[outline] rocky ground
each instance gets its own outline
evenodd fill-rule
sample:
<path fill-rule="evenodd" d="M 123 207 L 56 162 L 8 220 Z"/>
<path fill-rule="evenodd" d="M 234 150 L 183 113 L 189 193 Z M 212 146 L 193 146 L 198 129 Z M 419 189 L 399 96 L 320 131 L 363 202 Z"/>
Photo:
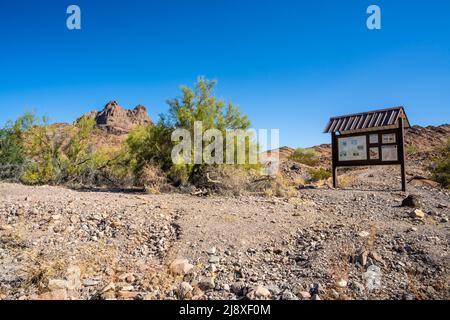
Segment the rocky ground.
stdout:
<path fill-rule="evenodd" d="M 395 190 L 400 186 L 398 167 L 354 170 L 351 179 L 344 175 L 341 180 L 342 189 L 336 190 L 326 187 L 318 189 L 299 189 L 297 196 L 288 199 L 253 196 L 229 197 L 200 197 L 178 193 L 154 195 L 134 193 L 86 192 L 46 186 L 34 187 L 0 182 L 0 298 L 6 299 L 450 299 L 449 230 L 450 192 L 420 181 L 409 184 L 407 194 Z M 409 206 L 401 206 L 409 193 L 415 196 Z"/>

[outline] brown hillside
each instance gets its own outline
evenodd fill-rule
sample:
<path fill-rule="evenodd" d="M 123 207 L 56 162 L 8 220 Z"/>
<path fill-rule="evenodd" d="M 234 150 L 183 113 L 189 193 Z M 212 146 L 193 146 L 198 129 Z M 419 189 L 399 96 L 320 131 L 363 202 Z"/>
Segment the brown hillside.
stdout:
<path fill-rule="evenodd" d="M 405 139 L 407 158 L 421 163 L 436 157 L 440 149 L 450 137 L 450 124 L 444 124 L 439 126 L 431 126 L 423 127 L 416 125 L 406 130 Z M 331 157 L 331 144 L 323 144 L 321 145 L 312 147 L 316 154 L 320 160 L 320 166 L 330 167 Z M 285 161 L 296 150 L 288 147 L 280 147 L 280 160 Z"/>

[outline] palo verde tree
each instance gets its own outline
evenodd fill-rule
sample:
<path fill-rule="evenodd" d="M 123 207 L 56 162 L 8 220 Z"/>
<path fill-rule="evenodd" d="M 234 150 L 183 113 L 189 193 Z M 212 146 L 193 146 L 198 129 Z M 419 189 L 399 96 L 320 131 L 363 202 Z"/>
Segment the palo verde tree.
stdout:
<path fill-rule="evenodd" d="M 167 101 L 169 108 L 168 113 L 161 115 L 158 125 L 138 129 L 131 133 L 127 141 L 128 147 L 132 156 L 131 160 L 138 175 L 147 162 L 160 166 L 164 171 L 169 172 L 169 176 L 175 183 L 183 183 L 190 179 L 193 173 L 197 172 L 203 165 L 189 163 L 177 164 L 172 163 L 171 152 L 174 144 L 171 140 L 171 135 L 174 129 L 185 129 L 193 135 L 196 122 L 201 122 L 203 132 L 209 129 L 218 129 L 225 138 L 227 130 L 247 130 L 250 126 L 250 122 L 247 116 L 242 114 L 237 106 L 230 102 L 228 103 L 214 96 L 214 89 L 217 82 L 200 77 L 193 89 L 187 86 L 181 86 L 181 96 Z"/>
<path fill-rule="evenodd" d="M 19 180 L 25 167 L 27 161 L 26 150 L 24 144 L 24 137 L 29 130 L 31 128 L 36 125 L 37 119 L 33 113 L 28 112 L 13 122 L 9 121 L 4 127 L 0 129 L 0 179 L 8 179 Z"/>

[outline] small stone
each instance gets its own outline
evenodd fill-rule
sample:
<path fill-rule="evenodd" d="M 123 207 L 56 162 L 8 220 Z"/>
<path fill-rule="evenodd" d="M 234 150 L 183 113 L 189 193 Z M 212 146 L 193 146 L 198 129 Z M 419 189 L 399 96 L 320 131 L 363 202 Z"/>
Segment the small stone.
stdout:
<path fill-rule="evenodd" d="M 126 286 L 122 286 L 121 291 L 132 291 L 134 290 L 134 286 L 130 285 L 124 285 Z"/>
<path fill-rule="evenodd" d="M 211 272 L 216 272 L 217 270 L 217 268 L 215 264 L 210 264 L 208 268 Z"/>
<path fill-rule="evenodd" d="M 333 289 L 332 288 L 330 293 L 331 295 L 334 299 L 339 299 L 340 295 L 339 294 L 336 290 Z"/>
<path fill-rule="evenodd" d="M 51 290 L 66 289 L 67 287 L 67 282 L 66 280 L 58 279 L 50 279 L 48 283 L 48 288 Z"/>
<path fill-rule="evenodd" d="M 299 300 L 297 296 L 294 295 L 291 291 L 285 290 L 282 294 L 281 299 L 284 300 Z"/>
<path fill-rule="evenodd" d="M 283 249 L 279 248 L 275 248 L 273 251 L 273 253 L 279 255 L 283 254 Z"/>
<path fill-rule="evenodd" d="M 420 199 L 418 196 L 414 195 L 408 195 L 402 202 L 401 206 L 404 207 L 408 207 L 415 208 L 420 207 L 421 203 Z"/>
<path fill-rule="evenodd" d="M 311 288 L 310 293 L 313 294 L 325 293 L 325 290 L 323 285 L 319 283 L 314 283 L 316 284 L 313 284 Z"/>
<path fill-rule="evenodd" d="M 211 248 L 207 250 L 207 254 L 211 255 L 215 255 L 217 250 L 216 251 L 216 247 L 211 247 Z"/>
<path fill-rule="evenodd" d="M 278 285 L 272 284 L 265 287 L 271 292 L 272 296 L 274 295 L 278 295 L 281 291 L 279 287 L 277 286 Z"/>
<path fill-rule="evenodd" d="M 254 293 L 257 298 L 266 298 L 270 297 L 271 293 L 270 292 L 267 288 L 264 287 L 259 285 L 254 289 Z"/>
<path fill-rule="evenodd" d="M 187 261 L 189 260 L 182 258 L 178 258 L 180 259 L 176 259 L 170 264 L 169 268 L 171 273 L 175 275 L 184 275 L 188 273 L 192 270 L 194 266 Z"/>
<path fill-rule="evenodd" d="M 365 250 L 361 252 L 360 253 L 357 257 L 356 259 L 361 265 L 362 266 L 364 267 L 367 263 L 367 259 L 369 254 L 369 252 Z"/>
<path fill-rule="evenodd" d="M 374 259 L 376 261 L 384 265 L 385 265 L 385 263 L 381 256 L 376 252 L 375 251 L 371 251 L 370 253 L 370 257 Z"/>
<path fill-rule="evenodd" d="M 226 291 L 230 291 L 230 286 L 228 284 L 224 284 L 223 286 L 223 290 Z"/>
<path fill-rule="evenodd" d="M 215 287 L 215 282 L 213 277 L 204 277 L 199 283 L 200 288 L 204 290 L 214 289 Z"/>
<path fill-rule="evenodd" d="M 87 287 L 99 285 L 98 284 L 101 282 L 97 280 L 87 279 L 83 281 L 83 285 Z"/>
<path fill-rule="evenodd" d="M 322 300 L 318 294 L 314 294 L 312 297 L 312 300 Z"/>
<path fill-rule="evenodd" d="M 182 298 L 183 298 L 194 289 L 193 288 L 188 282 L 182 282 L 179 287 L 178 290 L 178 295 Z"/>
<path fill-rule="evenodd" d="M 216 264 L 220 262 L 220 258 L 217 256 L 211 256 L 208 261 L 210 263 Z"/>
<path fill-rule="evenodd" d="M 368 237 L 370 233 L 367 231 L 362 231 L 358 233 L 358 236 L 363 237 L 361 238 L 365 238 Z"/>
<path fill-rule="evenodd" d="M 102 292 L 114 291 L 115 289 L 115 283 L 112 282 L 110 283 L 106 286 L 103 288 Z"/>
<path fill-rule="evenodd" d="M 309 292 L 305 291 L 300 291 L 299 293 L 300 297 L 304 300 L 308 300 L 311 299 L 311 294 Z"/>
<path fill-rule="evenodd" d="M 339 288 L 343 288 L 347 286 L 347 281 L 344 279 L 339 279 L 336 283 L 336 284 Z"/>
<path fill-rule="evenodd" d="M 410 217 L 416 219 L 423 219 L 425 217 L 425 213 L 421 210 L 419 209 L 417 209 L 415 210 L 410 213 Z"/>

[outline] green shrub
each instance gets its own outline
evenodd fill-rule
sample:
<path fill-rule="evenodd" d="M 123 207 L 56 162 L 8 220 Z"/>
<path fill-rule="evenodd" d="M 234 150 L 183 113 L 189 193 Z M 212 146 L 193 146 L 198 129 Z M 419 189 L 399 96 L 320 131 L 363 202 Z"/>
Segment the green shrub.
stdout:
<path fill-rule="evenodd" d="M 439 182 L 443 187 L 448 188 L 450 187 L 450 138 L 446 144 L 441 151 L 441 156 L 436 159 L 432 165 L 431 169 L 432 175 L 433 180 Z"/>
<path fill-rule="evenodd" d="M 310 166 L 315 166 L 319 163 L 319 159 L 316 157 L 315 152 L 311 149 L 305 149 L 299 148 L 294 151 L 294 152 L 290 157 L 289 159 L 293 161 L 297 162 Z"/>
<path fill-rule="evenodd" d="M 225 138 L 227 130 L 246 130 L 251 126 L 247 116 L 241 114 L 238 108 L 231 103 L 226 104 L 223 100 L 214 97 L 213 92 L 216 82 L 207 80 L 200 77 L 194 89 L 185 86 L 181 87 L 182 96 L 168 101 L 169 113 L 162 115 L 158 124 L 143 128 L 138 128 L 131 133 L 126 141 L 129 157 L 128 161 L 138 179 L 146 165 L 157 165 L 168 174 L 168 178 L 175 184 L 183 184 L 189 181 L 195 180 L 194 175 L 203 171 L 199 169 L 207 164 L 173 164 L 172 159 L 172 151 L 174 144 L 171 140 L 172 132 L 176 129 L 184 129 L 191 133 L 192 139 L 194 132 L 194 124 L 198 121 L 202 122 L 202 134 L 209 129 L 218 129 Z M 247 156 L 251 141 L 247 139 L 244 146 Z M 195 158 L 192 147 L 191 159 Z M 235 146 L 239 143 L 235 140 Z M 224 151 L 226 145 L 224 140 Z"/>
<path fill-rule="evenodd" d="M 43 121 L 40 125 L 36 125 L 29 129 L 24 136 L 24 150 L 28 160 L 22 179 L 24 183 L 34 184 L 45 183 L 52 183 L 59 184 L 61 183 L 89 185 L 99 183 L 104 178 L 107 172 L 107 167 L 111 165 L 111 154 L 98 152 L 92 142 L 92 137 L 95 130 L 95 122 L 93 118 L 83 117 L 72 126 L 52 126 L 47 124 L 47 121 Z"/>
<path fill-rule="evenodd" d="M 314 182 L 320 181 L 321 180 L 325 180 L 331 177 L 332 175 L 333 174 L 329 171 L 323 168 L 314 169 L 312 168 L 308 170 L 308 172 L 311 176 L 311 180 Z"/>
<path fill-rule="evenodd" d="M 26 113 L 17 119 L 14 123 L 10 121 L 6 124 L 4 128 L 0 129 L 0 165 L 21 165 L 25 162 L 26 158 L 24 147 L 24 134 L 37 123 L 37 119 L 33 113 Z"/>
<path fill-rule="evenodd" d="M 406 153 L 409 155 L 413 155 L 417 153 L 418 151 L 417 147 L 412 145 L 408 146 L 406 149 Z"/>

